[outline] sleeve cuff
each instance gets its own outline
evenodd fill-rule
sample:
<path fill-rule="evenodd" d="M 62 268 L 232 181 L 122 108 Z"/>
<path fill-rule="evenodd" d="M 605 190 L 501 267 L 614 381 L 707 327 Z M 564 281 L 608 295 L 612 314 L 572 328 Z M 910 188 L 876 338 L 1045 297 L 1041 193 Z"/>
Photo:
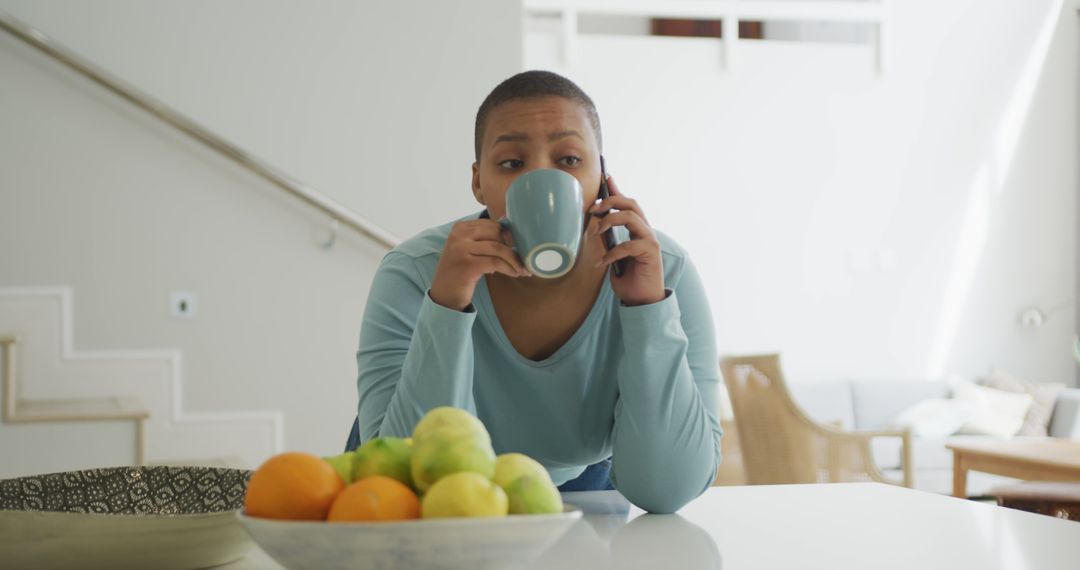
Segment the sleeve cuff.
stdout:
<path fill-rule="evenodd" d="M 645 305 L 627 306 L 620 303 L 619 310 L 620 318 L 623 327 L 634 327 L 653 328 L 659 323 L 672 318 L 678 320 L 681 315 L 675 293 L 672 289 L 665 289 L 665 298 L 657 302 Z"/>
<path fill-rule="evenodd" d="M 664 298 L 659 301 L 645 305 L 627 305 L 621 301 L 619 302 L 620 307 L 627 308 L 632 308 L 648 306 L 653 305 L 657 305 L 665 302 L 669 298 L 673 296 L 673 290 L 669 288 L 665 288 Z"/>
<path fill-rule="evenodd" d="M 439 304 L 430 297 L 430 288 L 426 293 L 418 315 L 418 322 L 424 322 L 437 328 L 448 328 L 471 327 L 477 314 L 474 306 L 470 303 L 463 311 L 458 311 Z"/>

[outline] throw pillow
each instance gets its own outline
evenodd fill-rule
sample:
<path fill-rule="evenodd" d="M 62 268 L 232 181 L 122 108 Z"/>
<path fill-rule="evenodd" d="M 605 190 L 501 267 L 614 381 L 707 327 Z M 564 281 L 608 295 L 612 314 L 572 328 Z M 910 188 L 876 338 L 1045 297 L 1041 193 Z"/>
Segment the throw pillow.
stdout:
<path fill-rule="evenodd" d="M 1003 437 L 1015 436 L 1022 426 L 1026 414 L 1033 400 L 1030 394 L 1014 393 L 976 385 L 971 382 L 963 382 L 956 385 L 953 390 L 953 399 L 970 402 L 974 411 L 960 429 L 960 433 L 993 435 Z"/>
<path fill-rule="evenodd" d="M 971 402 L 962 400 L 954 400 L 939 398 L 933 398 L 919 402 L 907 408 L 898 414 L 892 422 L 892 428 L 897 429 L 910 429 L 913 436 L 922 438 L 941 439 L 949 436 L 957 432 L 973 414 L 974 408 Z"/>
<path fill-rule="evenodd" d="M 1002 370 L 993 369 L 983 382 L 984 386 L 1016 393 L 1026 393 L 1032 396 L 1033 402 L 1024 419 L 1023 424 L 1017 435 L 1025 436 L 1047 436 L 1051 417 L 1059 394 L 1066 387 L 1064 383 L 1033 383 L 1022 380 Z"/>

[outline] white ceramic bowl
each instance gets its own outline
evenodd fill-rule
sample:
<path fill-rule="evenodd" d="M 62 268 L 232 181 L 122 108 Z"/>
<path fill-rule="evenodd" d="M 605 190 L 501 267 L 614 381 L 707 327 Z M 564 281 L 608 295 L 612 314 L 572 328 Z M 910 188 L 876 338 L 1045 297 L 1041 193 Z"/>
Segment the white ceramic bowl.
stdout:
<path fill-rule="evenodd" d="M 563 513 L 544 515 L 512 515 L 505 517 L 428 519 L 394 522 L 364 522 L 338 523 L 274 520 L 238 514 L 240 521 L 254 540 L 270 557 L 289 570 L 376 569 L 468 569 L 517 567 L 537 557 L 558 540 L 582 515 L 580 509 L 567 505 Z"/>
<path fill-rule="evenodd" d="M 31 476 L 0 481 L 0 568 L 112 568 L 194 569 L 222 564 L 242 557 L 252 544 L 234 516 L 242 506 L 250 471 L 200 467 L 116 467 Z"/>

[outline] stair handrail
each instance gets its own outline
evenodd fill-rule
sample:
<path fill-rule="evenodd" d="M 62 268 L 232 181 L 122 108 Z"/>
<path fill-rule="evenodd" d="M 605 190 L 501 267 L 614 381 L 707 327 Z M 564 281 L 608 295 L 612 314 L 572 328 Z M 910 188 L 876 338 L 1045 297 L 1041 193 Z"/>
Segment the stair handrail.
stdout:
<path fill-rule="evenodd" d="M 400 239 L 324 194 L 303 184 L 282 171 L 232 143 L 156 98 L 127 83 L 36 29 L 21 21 L 5 11 L 0 10 L 0 28 L 20 40 L 111 92 L 126 101 L 142 109 L 270 183 L 326 214 L 332 219 L 353 229 L 387 249 L 391 249 L 400 243 Z M 333 245 L 333 234 L 325 246 Z"/>

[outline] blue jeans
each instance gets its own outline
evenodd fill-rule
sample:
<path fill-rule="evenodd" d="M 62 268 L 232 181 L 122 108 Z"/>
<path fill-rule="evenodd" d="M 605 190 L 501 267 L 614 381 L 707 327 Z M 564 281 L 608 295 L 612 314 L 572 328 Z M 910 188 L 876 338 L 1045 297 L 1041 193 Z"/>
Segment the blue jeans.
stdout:
<path fill-rule="evenodd" d="M 590 491 L 601 490 L 613 490 L 614 488 L 610 479 L 611 459 L 610 457 L 594 464 L 590 465 L 576 478 L 566 482 L 558 487 L 560 492 Z"/>
<path fill-rule="evenodd" d="M 558 487 L 561 492 L 587 491 L 598 490 L 610 490 L 614 489 L 610 479 L 611 457 L 589 466 L 576 478 L 566 482 Z M 348 436 L 345 451 L 355 450 L 360 444 L 360 439 L 358 419 L 355 419 Z"/>

